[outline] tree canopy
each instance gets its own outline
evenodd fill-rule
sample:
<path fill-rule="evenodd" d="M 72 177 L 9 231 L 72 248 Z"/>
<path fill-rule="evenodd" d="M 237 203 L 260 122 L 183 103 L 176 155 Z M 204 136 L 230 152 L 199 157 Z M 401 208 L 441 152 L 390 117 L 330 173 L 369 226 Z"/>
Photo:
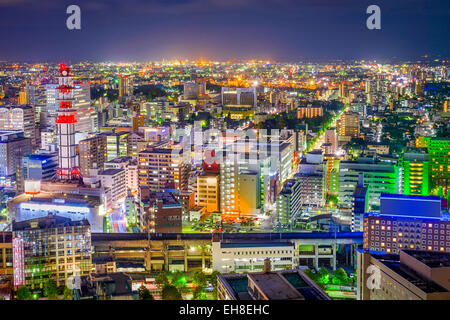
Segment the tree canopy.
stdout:
<path fill-rule="evenodd" d="M 154 298 L 153 296 L 147 288 L 143 285 L 138 289 L 139 300 L 154 300 Z"/>
<path fill-rule="evenodd" d="M 27 300 L 31 298 L 31 293 L 28 287 L 24 286 L 20 286 L 17 292 L 17 299 L 20 300 Z"/>
<path fill-rule="evenodd" d="M 169 284 L 169 281 L 167 276 L 164 272 L 160 272 L 162 273 L 159 273 L 155 280 L 155 283 L 160 287 L 164 287 L 164 286 Z"/>
<path fill-rule="evenodd" d="M 72 294 L 72 290 L 67 287 L 65 287 L 63 293 L 63 300 L 72 300 L 73 298 Z"/>
<path fill-rule="evenodd" d="M 49 279 L 45 282 L 44 287 L 44 296 L 51 300 L 56 300 L 58 297 L 59 290 L 56 282 L 54 279 Z"/>
<path fill-rule="evenodd" d="M 200 288 L 204 289 L 207 285 L 207 278 L 205 274 L 201 271 L 197 271 L 194 273 L 193 280 L 194 284 L 199 288 Z"/>
<path fill-rule="evenodd" d="M 339 268 L 334 272 L 333 277 L 333 284 L 337 284 L 342 285 L 347 284 L 348 281 L 348 277 L 346 272 L 343 268 Z"/>
<path fill-rule="evenodd" d="M 163 287 L 162 292 L 162 299 L 165 300 L 182 300 L 182 298 L 181 294 L 175 286 L 170 284 L 167 284 Z"/>
<path fill-rule="evenodd" d="M 329 271 L 326 268 L 322 267 L 321 267 L 318 272 L 317 275 L 317 282 L 318 282 L 325 285 L 326 284 L 328 284 L 330 279 Z"/>

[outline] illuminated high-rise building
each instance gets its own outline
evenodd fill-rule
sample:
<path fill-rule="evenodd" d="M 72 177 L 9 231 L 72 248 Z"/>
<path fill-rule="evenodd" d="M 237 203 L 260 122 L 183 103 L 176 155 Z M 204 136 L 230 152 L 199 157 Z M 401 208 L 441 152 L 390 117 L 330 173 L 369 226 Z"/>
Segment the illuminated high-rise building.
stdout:
<path fill-rule="evenodd" d="M 111 201 L 113 205 L 123 205 L 127 194 L 126 170 L 122 169 L 107 169 L 99 172 L 98 175 L 103 186 L 111 189 Z"/>
<path fill-rule="evenodd" d="M 46 217 L 32 219 L 13 223 L 13 244 L 14 286 L 18 287 L 26 286 L 33 290 L 43 289 L 45 282 L 49 279 L 54 279 L 59 287 L 66 284 L 66 280 L 73 275 L 89 275 L 92 266 L 91 237 L 91 228 L 88 220 L 72 221 L 68 218 L 50 214 Z"/>
<path fill-rule="evenodd" d="M 325 135 L 324 137 L 325 143 L 330 144 L 331 146 L 331 154 L 333 154 L 336 152 L 337 144 L 337 139 L 336 130 L 334 129 L 328 129 L 325 131 Z"/>
<path fill-rule="evenodd" d="M 24 136 L 31 139 L 32 146 L 35 147 L 36 145 L 36 138 L 35 125 L 34 110 L 33 106 L 29 105 L 10 105 L 8 106 L 0 106 L 0 130 L 20 130 L 24 132 Z"/>
<path fill-rule="evenodd" d="M 297 128 L 294 133 L 294 151 L 297 152 L 303 152 L 307 147 L 307 141 L 308 125 L 306 124 L 304 125 L 298 125 Z"/>
<path fill-rule="evenodd" d="M 106 136 L 107 154 L 107 161 L 111 160 L 118 157 L 129 156 L 132 154 L 132 146 L 130 142 L 130 133 L 126 132 L 110 132 L 101 134 Z"/>
<path fill-rule="evenodd" d="M 236 88 L 222 87 L 221 95 L 222 99 L 222 103 L 224 106 L 231 105 L 241 105 L 252 106 L 252 107 L 256 106 L 257 100 L 256 91 L 256 87 L 244 88 Z"/>
<path fill-rule="evenodd" d="M 83 175 L 89 175 L 90 169 L 97 168 L 102 170 L 107 157 L 107 140 L 106 135 L 97 135 L 97 136 L 87 139 L 80 141 L 79 146 L 80 170 Z"/>
<path fill-rule="evenodd" d="M 198 98 L 199 94 L 199 86 L 197 83 L 191 82 L 185 82 L 184 85 L 184 91 L 183 93 L 184 99 L 194 99 Z"/>
<path fill-rule="evenodd" d="M 143 115 L 136 115 L 132 117 L 132 130 L 133 132 L 137 132 L 138 131 L 140 127 L 144 127 L 145 125 L 145 116 Z"/>
<path fill-rule="evenodd" d="M 281 192 L 277 195 L 276 206 L 276 212 L 282 226 L 288 225 L 297 218 L 300 217 L 301 211 L 301 198 L 300 189 L 301 191 L 300 181 L 296 179 L 287 180 Z"/>
<path fill-rule="evenodd" d="M 415 143 L 416 148 L 428 148 L 429 143 L 431 139 L 430 137 L 420 136 L 416 138 Z"/>
<path fill-rule="evenodd" d="M 351 232 L 363 232 L 363 225 L 364 213 L 366 213 L 368 209 L 368 201 L 369 203 L 367 188 L 363 186 L 363 176 L 364 175 L 360 174 L 358 183 L 353 194 L 352 203 L 352 215 Z"/>
<path fill-rule="evenodd" d="M 373 86 L 372 88 L 371 80 L 366 80 L 365 83 L 365 92 L 368 93 L 372 92 Z"/>
<path fill-rule="evenodd" d="M 21 105 L 23 105 L 27 104 L 27 93 L 23 87 L 19 92 L 18 100 L 18 104 Z"/>
<path fill-rule="evenodd" d="M 187 82 L 184 83 L 184 88 L 183 97 L 185 100 L 196 99 L 200 98 L 206 95 L 206 79 L 201 78 L 197 78 L 195 82 L 191 81 Z"/>
<path fill-rule="evenodd" d="M 256 216 L 259 212 L 261 198 L 260 197 L 260 192 L 261 182 L 259 174 L 256 172 L 248 170 L 241 170 L 239 174 L 238 180 L 239 184 L 238 194 L 239 198 L 239 211 L 241 216 Z"/>
<path fill-rule="evenodd" d="M 31 179 L 32 180 L 49 180 L 54 177 L 58 163 L 57 158 L 57 153 L 48 153 L 44 154 L 37 154 L 27 155 L 22 158 L 22 162 L 23 178 L 25 180 Z"/>
<path fill-rule="evenodd" d="M 399 187 L 398 166 L 390 163 L 380 162 L 368 162 L 359 160 L 361 161 L 340 161 L 338 169 L 339 181 L 338 186 L 339 193 L 338 195 L 340 208 L 351 208 L 354 191 L 360 180 L 360 174 L 363 174 L 363 186 L 368 188 L 369 200 L 369 210 L 374 211 L 378 211 L 380 204 L 380 194 L 385 193 L 398 193 Z"/>
<path fill-rule="evenodd" d="M 448 213 L 441 209 L 443 200 L 439 197 L 433 196 L 402 195 L 400 194 L 381 194 L 380 199 L 380 213 L 369 212 L 364 215 L 364 225 L 363 248 L 371 250 L 397 254 L 402 250 L 407 249 L 411 249 L 427 251 L 450 252 L 450 240 L 445 236 L 445 232 L 450 230 L 450 222 Z"/>
<path fill-rule="evenodd" d="M 449 282 L 450 266 L 448 262 L 450 258 L 450 253 L 436 252 L 427 252 L 416 250 L 403 250 L 398 254 L 390 254 L 358 249 L 357 252 L 357 300 L 450 300 L 450 287 Z M 374 280 L 372 274 L 366 270 L 378 270 L 380 288 L 370 288 L 367 284 Z"/>
<path fill-rule="evenodd" d="M 431 169 L 431 190 L 437 189 L 437 192 L 443 194 L 441 195 L 446 195 L 450 184 L 450 138 L 433 138 L 429 141 L 428 150 L 429 158 Z"/>
<path fill-rule="evenodd" d="M 162 192 L 167 189 L 172 190 L 188 191 L 188 181 L 190 170 L 190 165 L 186 159 L 186 154 L 181 150 L 174 151 L 170 149 L 150 147 L 146 150 L 139 152 L 138 157 L 139 188 L 143 189 L 147 188 L 151 191 Z"/>
<path fill-rule="evenodd" d="M 399 160 L 399 184 L 400 192 L 402 192 L 406 195 L 421 195 L 425 196 L 429 195 L 430 187 L 429 179 L 430 177 L 430 173 L 429 158 L 428 154 L 422 153 L 405 153 Z"/>
<path fill-rule="evenodd" d="M 342 118 L 338 120 L 338 132 L 339 136 L 348 136 L 356 138 L 359 137 L 360 129 L 360 116 L 358 113 L 352 112 L 348 112 L 344 114 L 340 117 Z"/>
<path fill-rule="evenodd" d="M 424 83 L 422 82 L 417 82 L 415 88 L 415 94 L 420 96 L 424 94 Z"/>
<path fill-rule="evenodd" d="M 91 106 L 90 86 L 88 82 L 78 81 L 73 83 L 73 108 L 76 112 L 75 116 L 76 116 L 77 121 L 75 125 L 75 131 L 83 133 L 92 133 L 98 131 L 98 117 L 97 112 L 94 107 Z"/>
<path fill-rule="evenodd" d="M 124 97 L 132 95 L 132 87 L 130 83 L 131 81 L 129 76 L 128 75 L 122 76 L 124 75 L 119 75 L 119 98 L 124 98 Z"/>
<path fill-rule="evenodd" d="M 15 181 L 17 169 L 21 168 L 20 164 L 23 156 L 25 155 L 32 154 L 31 139 L 24 137 L 23 131 L 0 131 L 0 186 L 9 187 L 13 186 L 13 181 Z"/>
<path fill-rule="evenodd" d="M 238 169 L 238 165 L 236 159 L 225 159 L 220 166 L 220 206 L 222 215 L 239 215 L 239 198 Z"/>
<path fill-rule="evenodd" d="M 339 88 L 339 96 L 342 98 L 344 98 L 348 96 L 348 91 L 345 85 L 345 82 L 341 82 L 343 83 L 340 83 Z"/>
<path fill-rule="evenodd" d="M 182 233 L 182 216 L 183 210 L 182 206 L 172 192 L 158 192 L 152 191 L 147 188 L 141 189 L 141 214 L 140 219 L 141 229 L 151 233 Z"/>
<path fill-rule="evenodd" d="M 317 106 L 307 105 L 309 106 L 298 107 L 297 110 L 297 119 L 310 118 L 322 117 L 323 115 L 323 109 L 321 106 Z"/>
<path fill-rule="evenodd" d="M 51 150 L 53 147 L 55 151 L 56 149 L 56 132 L 57 131 L 52 128 L 41 129 L 41 145 L 40 149 L 43 150 Z"/>
<path fill-rule="evenodd" d="M 77 121 L 75 117 L 76 112 L 72 110 L 73 96 L 73 82 L 72 78 L 69 74 L 70 68 L 64 64 L 60 64 L 60 75 L 58 78 L 58 84 L 57 101 L 59 106 L 58 113 L 58 117 L 56 121 L 58 132 L 59 162 L 59 167 L 57 173 L 60 179 L 65 180 L 70 180 L 80 178 L 80 173 L 77 167 L 76 159 L 75 130 L 75 124 Z"/>
<path fill-rule="evenodd" d="M 217 173 L 213 173 L 209 172 L 204 174 L 197 177 L 197 205 L 206 208 L 207 213 L 219 212 L 219 199 L 220 195 L 219 190 L 219 176 Z"/>

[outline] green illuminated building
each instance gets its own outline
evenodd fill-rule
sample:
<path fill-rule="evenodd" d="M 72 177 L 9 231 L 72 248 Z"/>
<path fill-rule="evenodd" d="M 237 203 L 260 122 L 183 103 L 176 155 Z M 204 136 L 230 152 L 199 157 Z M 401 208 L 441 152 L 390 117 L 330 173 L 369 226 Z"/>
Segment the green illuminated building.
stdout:
<path fill-rule="evenodd" d="M 429 143 L 428 148 L 429 159 L 431 172 L 431 185 L 432 193 L 441 195 L 445 196 L 449 187 L 450 169 L 450 138 L 432 138 Z"/>
<path fill-rule="evenodd" d="M 342 208 L 352 209 L 353 196 L 356 186 L 358 185 L 359 175 L 362 174 L 363 180 L 363 186 L 368 189 L 369 199 L 369 210 L 378 212 L 380 204 L 380 197 L 381 193 L 398 193 L 399 187 L 399 173 L 398 166 L 391 163 L 370 161 L 369 159 L 361 159 L 358 161 L 341 161 L 339 165 L 339 206 Z"/>
<path fill-rule="evenodd" d="M 428 154 L 422 153 L 406 153 L 399 159 L 400 187 L 400 192 L 406 195 L 419 195 L 428 196 L 430 192 L 430 166 Z"/>

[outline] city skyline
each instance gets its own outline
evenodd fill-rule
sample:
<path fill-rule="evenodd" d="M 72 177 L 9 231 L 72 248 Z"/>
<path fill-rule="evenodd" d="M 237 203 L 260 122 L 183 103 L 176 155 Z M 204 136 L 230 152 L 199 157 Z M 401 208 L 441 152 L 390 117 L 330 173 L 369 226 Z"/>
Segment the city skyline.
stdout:
<path fill-rule="evenodd" d="M 77 2 L 81 9 L 81 30 L 67 30 L 65 23 L 67 18 L 66 9 L 71 3 L 67 2 L 41 1 L 38 6 L 29 0 L 0 2 L 0 35 L 2 39 L 0 60 L 72 62 L 85 60 L 98 61 L 143 61 L 169 59 L 267 59 L 279 61 L 354 59 L 382 60 L 393 59 L 418 59 L 426 55 L 437 58 L 448 58 L 450 45 L 442 39 L 449 39 L 450 22 L 445 18 L 450 9 L 448 2 L 438 0 L 425 3 L 414 0 L 397 2 L 379 1 L 375 4 L 381 8 L 381 30 L 370 30 L 366 28 L 366 8 L 373 3 L 366 1 L 345 1 L 338 4 L 332 1 L 271 1 L 261 4 L 252 0 L 228 2 L 195 0 L 191 1 L 136 1 L 123 3 L 117 1 Z"/>
<path fill-rule="evenodd" d="M 3 300 L 143 300 L 162 308 L 168 320 L 178 316 L 217 318 L 228 316 L 276 317 L 290 304 L 294 311 L 311 301 L 351 300 L 362 306 L 365 300 L 450 300 L 450 18 L 450 1 L 435 0 L 372 1 L 366 0 L 229 0 L 105 0 L 70 2 L 66 0 L 0 0 L 0 306 Z M 180 300 L 173 308 L 162 305 L 155 300 Z M 282 311 L 273 300 L 284 300 Z"/>

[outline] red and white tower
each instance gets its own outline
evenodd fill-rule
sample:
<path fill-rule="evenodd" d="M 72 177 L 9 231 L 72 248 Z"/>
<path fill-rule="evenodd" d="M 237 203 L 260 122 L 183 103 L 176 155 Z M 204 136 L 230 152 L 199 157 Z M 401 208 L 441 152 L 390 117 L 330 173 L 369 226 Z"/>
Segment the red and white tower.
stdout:
<path fill-rule="evenodd" d="M 60 75 L 58 78 L 57 99 L 56 99 L 59 105 L 58 116 L 56 122 L 58 129 L 59 161 L 59 167 L 57 173 L 58 177 L 63 180 L 74 180 L 80 178 L 80 173 L 77 167 L 76 160 L 75 129 L 75 124 L 77 121 L 75 117 L 76 111 L 72 110 L 73 104 L 73 79 L 69 74 L 70 68 L 64 64 L 60 64 Z"/>

